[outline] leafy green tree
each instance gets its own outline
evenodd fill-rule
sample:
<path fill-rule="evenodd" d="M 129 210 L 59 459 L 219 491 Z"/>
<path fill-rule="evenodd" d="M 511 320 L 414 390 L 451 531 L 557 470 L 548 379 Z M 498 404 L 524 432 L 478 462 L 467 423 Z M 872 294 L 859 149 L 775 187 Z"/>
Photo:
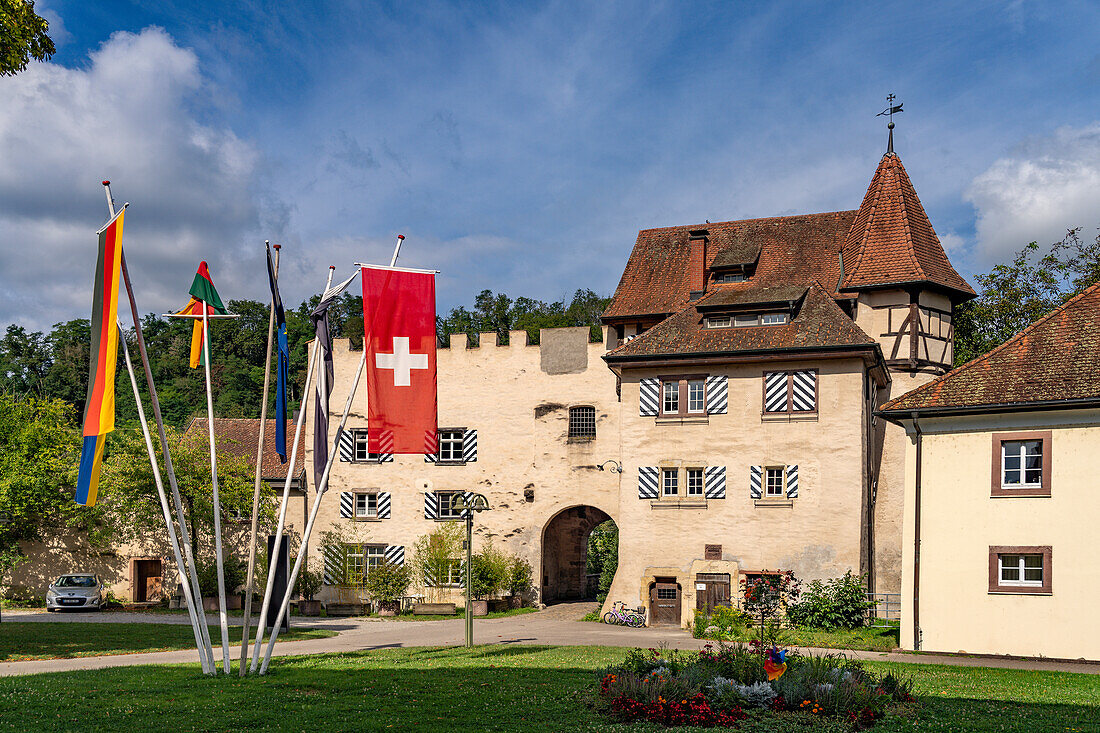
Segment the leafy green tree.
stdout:
<path fill-rule="evenodd" d="M 594 528 L 589 536 L 587 549 L 586 570 L 587 574 L 598 574 L 597 598 L 602 602 L 609 590 L 617 569 L 618 557 L 618 545 L 619 535 L 617 526 L 613 520 L 607 520 Z"/>
<path fill-rule="evenodd" d="M 412 570 L 407 565 L 394 563 L 388 560 L 384 561 L 369 569 L 366 575 L 364 586 L 371 599 L 379 603 L 382 608 L 396 610 L 396 602 L 405 595 L 412 580 Z"/>
<path fill-rule="evenodd" d="M 62 400 L 0 393 L 0 512 L 4 512 L 8 520 L 0 526 L 0 549 L 18 553 L 18 542 L 39 539 L 49 527 L 65 525 L 77 517 L 79 508 L 73 501 L 81 439 L 74 423 L 73 408 Z"/>
<path fill-rule="evenodd" d="M 987 273 L 975 276 L 979 287 L 978 297 L 958 307 L 955 314 L 955 365 L 959 365 L 983 354 L 1007 340 L 1047 313 L 1056 308 L 1100 279 L 1100 235 L 1091 241 L 1081 238 L 1081 228 L 1071 230 L 1044 255 L 1036 242 L 1031 242 L 1017 253 L 1011 262 L 995 266 Z"/>
<path fill-rule="evenodd" d="M 43 395 L 47 375 L 51 361 L 47 340 L 41 332 L 27 332 L 23 327 L 13 324 L 7 327 L 5 335 L 0 340 L 0 389 L 19 394 Z"/>
<path fill-rule="evenodd" d="M 0 0 L 0 76 L 13 75 L 25 69 L 31 59 L 46 61 L 55 53 L 55 45 L 47 34 L 49 24 L 45 19 L 35 13 L 33 0 Z"/>

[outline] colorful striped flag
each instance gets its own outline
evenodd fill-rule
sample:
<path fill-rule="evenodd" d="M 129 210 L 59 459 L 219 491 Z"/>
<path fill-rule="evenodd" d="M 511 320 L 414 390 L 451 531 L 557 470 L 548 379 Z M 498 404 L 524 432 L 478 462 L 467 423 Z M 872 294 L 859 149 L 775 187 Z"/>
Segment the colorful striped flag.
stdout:
<path fill-rule="evenodd" d="M 187 305 L 175 314 L 201 316 L 202 312 L 202 301 L 207 302 L 207 314 L 226 314 L 227 312 L 212 282 L 206 261 L 201 261 L 189 292 L 191 297 Z M 202 363 L 203 353 L 203 322 L 201 318 L 196 318 L 193 322 L 192 338 L 190 354 L 190 368 L 196 368 Z"/>
<path fill-rule="evenodd" d="M 117 312 L 121 266 L 122 240 L 125 208 L 99 231 L 99 245 L 91 317 L 91 339 L 89 377 L 84 417 L 82 453 L 79 468 L 76 503 L 86 506 L 95 506 L 106 434 L 114 430 L 115 410 L 115 381 L 119 333 L 117 321 Z"/>

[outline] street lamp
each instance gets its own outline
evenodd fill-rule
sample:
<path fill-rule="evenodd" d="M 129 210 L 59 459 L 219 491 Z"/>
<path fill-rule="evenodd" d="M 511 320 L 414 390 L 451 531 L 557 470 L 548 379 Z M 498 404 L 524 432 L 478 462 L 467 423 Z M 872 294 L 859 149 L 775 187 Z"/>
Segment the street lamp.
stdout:
<path fill-rule="evenodd" d="M 472 647 L 473 630 L 472 611 L 472 534 L 473 516 L 475 512 L 481 512 L 490 509 L 487 499 L 484 495 L 476 493 L 463 493 L 455 496 L 452 501 L 452 512 L 463 512 L 466 525 L 466 574 L 465 613 L 465 644 L 467 648 Z"/>

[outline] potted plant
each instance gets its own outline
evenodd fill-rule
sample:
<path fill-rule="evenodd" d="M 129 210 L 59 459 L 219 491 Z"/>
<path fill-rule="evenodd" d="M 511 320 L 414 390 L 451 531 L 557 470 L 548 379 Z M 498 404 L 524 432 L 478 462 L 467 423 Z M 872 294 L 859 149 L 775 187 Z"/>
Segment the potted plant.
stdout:
<path fill-rule="evenodd" d="M 483 554 L 473 555 L 472 562 L 470 587 L 472 599 L 470 604 L 471 614 L 475 616 L 484 616 L 488 614 L 489 597 L 496 593 L 499 587 L 500 578 L 493 562 Z"/>
<path fill-rule="evenodd" d="M 398 564 L 388 561 L 384 561 L 370 569 L 364 583 L 364 588 L 369 594 L 371 599 L 378 604 L 378 612 L 380 616 L 395 616 L 399 608 L 399 599 L 405 595 L 411 582 L 411 570 L 403 564 Z"/>
<path fill-rule="evenodd" d="M 530 592 L 532 585 L 532 567 L 528 561 L 517 556 L 513 556 L 508 567 L 505 586 L 509 594 L 508 600 L 510 608 L 518 608 L 523 607 L 524 595 Z"/>
<path fill-rule="evenodd" d="M 411 569 L 416 581 L 422 588 L 426 602 L 415 603 L 413 614 L 454 615 L 457 611 L 451 590 L 454 566 L 463 552 L 463 529 L 458 522 L 447 522 L 439 524 L 436 529 L 420 537 L 415 544 L 411 558 Z"/>
<path fill-rule="evenodd" d="M 196 567 L 203 608 L 207 611 L 219 611 L 219 590 L 216 560 L 212 558 L 208 560 L 197 560 Z M 226 610 L 237 610 L 242 608 L 242 598 L 236 591 L 245 581 L 244 563 L 231 556 L 223 558 L 224 587 L 226 592 Z"/>
<path fill-rule="evenodd" d="M 303 616 L 320 616 L 321 602 L 315 599 L 316 594 L 320 592 L 324 578 L 320 571 L 306 566 L 300 571 L 296 585 L 296 590 L 300 598 L 298 602 L 298 612 Z"/>

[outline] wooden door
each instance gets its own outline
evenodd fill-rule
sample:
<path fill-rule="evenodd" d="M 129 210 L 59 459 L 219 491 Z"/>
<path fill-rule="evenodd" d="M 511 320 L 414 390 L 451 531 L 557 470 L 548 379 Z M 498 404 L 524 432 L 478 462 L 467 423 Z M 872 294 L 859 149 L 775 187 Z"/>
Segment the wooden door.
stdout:
<path fill-rule="evenodd" d="M 681 622 L 681 594 L 679 585 L 671 582 L 656 582 L 650 590 L 650 625 L 672 625 L 679 626 Z"/>
<path fill-rule="evenodd" d="M 701 573 L 696 576 L 696 609 L 708 614 L 712 613 L 715 607 L 731 605 L 731 583 L 729 574 L 711 573 Z"/>
<path fill-rule="evenodd" d="M 162 576 L 161 561 L 157 559 L 136 560 L 134 565 L 133 592 L 135 602 L 145 602 L 159 599 Z"/>

